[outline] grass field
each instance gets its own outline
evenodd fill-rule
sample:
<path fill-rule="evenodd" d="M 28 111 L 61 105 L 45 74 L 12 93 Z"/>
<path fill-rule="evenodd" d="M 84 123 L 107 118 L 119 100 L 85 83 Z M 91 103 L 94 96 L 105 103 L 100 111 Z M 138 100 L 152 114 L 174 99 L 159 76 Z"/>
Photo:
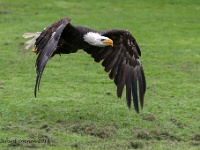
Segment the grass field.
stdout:
<path fill-rule="evenodd" d="M 103 1 L 87 0 L 83 1 L 73 0 L 66 1 L 62 0 L 50 1 L 42 0 L 38 1 L 28 0 L 0 0 L 0 116 L 0 149 L 26 149 L 30 148 L 39 149 L 54 149 L 58 150 L 69 149 L 126 149 L 179 150 L 198 149 L 200 145 L 200 34 L 200 1 L 196 0 L 139 0 L 115 0 Z M 147 79 L 147 92 L 145 96 L 145 107 L 137 115 L 132 107 L 130 111 L 126 105 L 124 93 L 121 99 L 116 98 L 116 87 L 104 71 L 100 64 L 93 62 L 92 58 L 82 51 L 69 55 L 56 56 L 47 64 L 41 83 L 41 89 L 36 99 L 33 93 L 35 81 L 35 69 L 34 65 L 36 57 L 32 52 L 24 49 L 23 33 L 40 31 L 53 22 L 67 16 L 72 18 L 72 24 L 85 26 L 99 30 L 116 28 L 129 30 L 137 40 L 143 53 L 141 58 Z"/>

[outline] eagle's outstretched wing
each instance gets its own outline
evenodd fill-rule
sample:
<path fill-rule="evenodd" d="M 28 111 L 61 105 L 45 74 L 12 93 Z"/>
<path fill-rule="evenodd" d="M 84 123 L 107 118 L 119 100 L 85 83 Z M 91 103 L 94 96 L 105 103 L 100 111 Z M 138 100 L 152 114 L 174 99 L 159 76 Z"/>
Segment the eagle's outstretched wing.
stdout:
<path fill-rule="evenodd" d="M 48 60 L 52 57 L 57 47 L 57 45 L 60 39 L 60 37 L 62 33 L 65 28 L 69 23 L 70 22 L 70 18 L 64 18 L 54 23 L 45 29 L 44 30 L 36 40 L 35 45 L 35 51 L 38 55 L 35 66 L 36 66 L 36 71 L 37 75 L 36 80 L 35 89 L 34 93 L 36 98 L 37 89 L 38 90 L 39 90 L 39 86 L 43 71 L 46 65 Z"/>
<path fill-rule="evenodd" d="M 106 72 L 109 72 L 109 75 L 110 79 L 114 79 L 114 81 L 117 87 L 117 96 L 121 98 L 124 87 L 125 85 L 126 87 L 126 96 L 127 104 L 130 109 L 131 105 L 132 98 L 133 100 L 134 107 L 137 112 L 139 112 L 138 99 L 138 92 L 139 94 L 139 98 L 141 107 L 143 107 L 144 96 L 146 89 L 146 84 L 144 72 L 141 63 L 139 59 L 139 57 L 141 54 L 139 47 L 135 39 L 134 38 L 128 31 L 124 30 L 110 30 L 106 31 L 102 31 L 101 34 L 113 40 L 113 47 L 110 46 L 106 47 L 93 47 L 84 50 L 94 58 L 95 62 L 99 62 L 102 61 L 102 66 L 104 66 Z"/>

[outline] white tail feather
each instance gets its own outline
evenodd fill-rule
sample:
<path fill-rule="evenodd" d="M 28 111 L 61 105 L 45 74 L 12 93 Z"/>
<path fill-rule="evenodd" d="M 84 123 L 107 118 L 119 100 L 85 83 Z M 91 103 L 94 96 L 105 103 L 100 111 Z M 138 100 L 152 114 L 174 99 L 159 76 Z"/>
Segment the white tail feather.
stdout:
<path fill-rule="evenodd" d="M 25 45 L 25 49 L 29 49 L 32 45 L 33 47 L 35 43 L 37 38 L 40 36 L 41 32 L 38 32 L 34 33 L 26 33 L 22 35 L 24 38 L 29 38 L 33 37 L 33 38 L 25 43 L 26 47 Z"/>

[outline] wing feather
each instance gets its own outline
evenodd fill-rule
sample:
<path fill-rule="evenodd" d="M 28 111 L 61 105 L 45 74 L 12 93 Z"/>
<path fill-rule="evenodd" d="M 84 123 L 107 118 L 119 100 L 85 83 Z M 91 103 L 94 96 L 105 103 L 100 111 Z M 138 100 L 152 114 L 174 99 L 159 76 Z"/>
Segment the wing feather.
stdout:
<path fill-rule="evenodd" d="M 114 54 L 111 58 L 111 56 L 106 57 L 111 59 L 105 64 L 103 64 L 104 62 L 101 64 L 106 68 L 104 70 L 107 72 L 109 72 L 113 67 L 117 61 L 118 58 L 121 52 L 122 48 L 120 49 L 113 49 L 116 51 L 112 53 Z"/>
<path fill-rule="evenodd" d="M 130 78 L 131 82 L 131 86 L 133 99 L 134 107 L 137 113 L 139 113 L 138 100 L 138 93 L 137 89 L 138 91 L 137 86 L 137 77 L 136 73 L 135 68 L 131 67 L 130 71 L 130 75 L 131 79 Z"/>
<path fill-rule="evenodd" d="M 117 73 L 118 67 L 119 69 L 119 64 L 121 64 L 125 59 L 123 53 L 122 53 L 118 56 L 116 64 L 114 65 L 109 74 L 110 79 L 114 79 L 114 78 Z"/>
<path fill-rule="evenodd" d="M 127 75 L 126 78 L 127 76 L 126 85 L 126 98 L 127 104 L 130 110 L 131 106 L 131 100 L 132 102 L 131 97 L 131 86 L 130 82 L 131 84 L 130 70 L 131 66 L 128 65 L 127 68 L 126 73 L 127 71 Z"/>
<path fill-rule="evenodd" d="M 127 66 L 125 60 L 122 64 L 121 69 L 120 68 L 118 79 L 119 83 L 117 85 L 117 95 L 120 99 L 121 98 L 124 87 L 126 80 L 126 70 Z"/>
<path fill-rule="evenodd" d="M 101 52 L 100 50 L 100 53 L 96 54 L 97 55 L 94 54 L 95 61 L 98 62 L 99 62 L 104 59 L 108 57 L 108 55 L 109 57 L 112 52 L 112 49 L 109 47 L 105 47 L 107 48 L 103 48 Z"/>
<path fill-rule="evenodd" d="M 102 63 L 102 67 L 103 65 L 104 67 L 108 65 L 111 60 L 112 62 L 112 58 L 113 60 L 118 51 L 113 48 L 112 50 L 111 48 L 111 51 L 110 55 L 105 58 Z"/>
<path fill-rule="evenodd" d="M 139 90 L 140 102 L 142 109 L 143 107 L 144 100 L 144 96 L 146 85 L 144 84 L 146 84 L 144 79 L 144 75 L 143 70 L 141 67 L 142 66 L 137 65 L 139 66 L 136 66 L 136 70 L 138 78 L 139 86 Z"/>

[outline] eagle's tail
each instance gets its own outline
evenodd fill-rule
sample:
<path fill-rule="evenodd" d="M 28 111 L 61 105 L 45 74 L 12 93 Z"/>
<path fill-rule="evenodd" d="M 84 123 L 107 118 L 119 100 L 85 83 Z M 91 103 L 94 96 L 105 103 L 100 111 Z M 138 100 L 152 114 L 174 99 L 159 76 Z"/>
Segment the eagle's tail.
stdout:
<path fill-rule="evenodd" d="M 35 43 L 37 38 L 40 36 L 41 32 L 37 32 L 35 33 L 24 33 L 22 36 L 25 38 L 31 38 L 32 36 L 32 39 L 26 42 L 25 44 L 25 46 L 26 44 L 25 49 L 29 49 L 32 45 L 33 47 Z M 34 51 L 34 50 L 33 49 L 33 51 Z"/>

